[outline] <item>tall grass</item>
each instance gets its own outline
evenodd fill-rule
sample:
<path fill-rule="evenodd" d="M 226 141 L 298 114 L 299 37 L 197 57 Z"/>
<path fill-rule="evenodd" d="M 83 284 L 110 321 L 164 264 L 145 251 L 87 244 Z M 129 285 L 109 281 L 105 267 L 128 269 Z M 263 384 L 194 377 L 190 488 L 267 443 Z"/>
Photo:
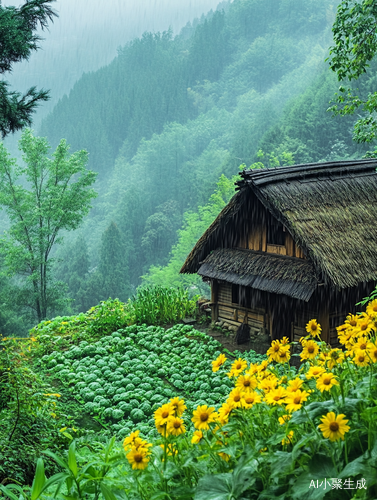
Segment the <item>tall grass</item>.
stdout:
<path fill-rule="evenodd" d="M 146 286 L 139 288 L 135 296 L 131 299 L 129 304 L 132 310 L 132 315 L 135 323 L 140 324 L 145 323 L 154 325 L 174 322 L 191 315 L 195 314 L 197 297 L 196 295 L 191 299 L 189 299 L 188 291 L 180 288 L 157 286 Z"/>

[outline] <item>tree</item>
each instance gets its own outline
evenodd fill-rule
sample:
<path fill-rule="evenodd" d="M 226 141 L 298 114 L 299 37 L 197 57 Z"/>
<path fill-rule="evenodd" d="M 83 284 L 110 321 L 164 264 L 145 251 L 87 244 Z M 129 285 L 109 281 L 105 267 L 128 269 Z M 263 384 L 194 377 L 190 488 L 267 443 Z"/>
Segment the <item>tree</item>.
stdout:
<path fill-rule="evenodd" d="M 102 299 L 114 298 L 118 298 L 124 301 L 128 298 L 130 294 L 129 277 L 126 248 L 123 241 L 122 236 L 116 224 L 113 221 L 103 233 L 101 241 L 100 257 L 98 269 L 103 278 L 102 287 Z"/>
<path fill-rule="evenodd" d="M 53 306 L 60 297 L 57 285 L 50 274 L 52 261 L 50 254 L 53 246 L 61 240 L 60 235 L 63 230 L 73 230 L 77 228 L 85 215 L 89 212 L 91 200 L 97 195 L 91 186 L 94 182 L 97 174 L 85 169 L 88 159 L 88 154 L 84 149 L 69 155 L 69 147 L 63 138 L 51 158 L 46 157 L 50 148 L 46 139 L 34 137 L 31 129 L 25 129 L 19 142 L 25 164 L 20 167 L 10 156 L 3 144 L 0 144 L 0 203 L 5 209 L 10 221 L 10 228 L 1 242 L 0 249 L 4 256 L 4 260 L 9 276 L 20 276 L 18 300 L 34 309 L 39 322 L 46 317 L 48 308 Z"/>
<path fill-rule="evenodd" d="M 339 81 L 350 80 L 356 80 L 366 72 L 377 51 L 377 3 L 373 0 L 343 0 L 338 6 L 336 19 L 333 25 L 333 31 L 335 45 L 330 48 L 330 67 L 337 75 Z M 355 122 L 354 131 L 354 139 L 359 143 L 373 141 L 377 135 L 377 119 L 375 114 L 377 110 L 377 92 L 371 93 L 364 97 L 356 95 L 356 90 L 341 84 L 339 88 L 340 94 L 336 94 L 336 104 L 330 108 L 334 113 L 343 115 L 352 114 L 359 108 L 366 114 Z"/>
<path fill-rule="evenodd" d="M 53 21 L 53 17 L 57 15 L 48 4 L 56 0 L 27 0 L 20 8 L 0 6 L 0 74 L 11 71 L 13 63 L 19 62 L 30 57 L 32 51 L 39 49 L 38 42 L 42 38 L 35 33 L 39 25 L 44 30 L 47 26 L 47 20 Z M 31 88 L 23 95 L 18 92 L 8 90 L 9 84 L 1 79 L 0 84 L 0 131 L 3 137 L 31 124 L 31 115 L 35 110 L 40 101 L 45 101 L 49 99 L 49 92 L 44 90 L 37 91 L 35 86 Z"/>

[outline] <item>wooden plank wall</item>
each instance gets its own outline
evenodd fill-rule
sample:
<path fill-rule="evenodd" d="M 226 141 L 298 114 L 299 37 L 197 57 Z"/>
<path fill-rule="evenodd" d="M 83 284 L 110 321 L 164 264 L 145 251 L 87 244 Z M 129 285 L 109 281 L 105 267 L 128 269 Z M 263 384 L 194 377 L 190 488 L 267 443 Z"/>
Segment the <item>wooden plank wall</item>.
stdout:
<path fill-rule="evenodd" d="M 254 309 L 246 308 L 237 304 L 232 304 L 232 285 L 228 283 L 222 283 L 218 285 L 218 319 L 233 325 L 238 326 L 244 322 L 246 312 L 247 314 L 247 324 L 252 328 L 259 330 L 266 326 L 266 312 L 262 309 Z"/>
<path fill-rule="evenodd" d="M 300 258 L 305 258 L 304 252 L 301 249 L 294 241 L 290 233 L 286 232 L 285 245 L 267 245 L 267 232 L 266 227 L 258 226 L 249 229 L 248 235 L 241 235 L 237 247 L 257 251 L 261 251 L 281 255 L 285 255 Z"/>

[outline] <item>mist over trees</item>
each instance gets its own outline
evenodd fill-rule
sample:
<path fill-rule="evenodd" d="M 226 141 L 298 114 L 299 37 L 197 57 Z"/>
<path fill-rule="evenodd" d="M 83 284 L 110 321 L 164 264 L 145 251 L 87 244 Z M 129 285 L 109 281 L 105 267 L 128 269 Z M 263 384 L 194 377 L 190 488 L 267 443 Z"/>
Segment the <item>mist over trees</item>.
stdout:
<path fill-rule="evenodd" d="M 43 121 L 38 132 L 56 146 L 63 136 L 74 150 L 85 149 L 89 151 L 89 168 L 98 173 L 96 188 L 99 194 L 80 231 L 65 235 L 63 244 L 54 253 L 56 278 L 66 283 L 71 305 L 60 312 L 84 311 L 100 300 L 117 297 L 126 300 L 142 282 L 166 282 L 168 276 L 175 282 L 184 282 L 182 277 L 173 277 L 171 263 L 184 259 L 182 249 L 194 244 L 200 230 L 205 208 L 214 217 L 221 204 L 213 204 L 211 196 L 217 192 L 220 176 L 230 182 L 241 164 L 273 166 L 362 156 L 367 148 L 352 141 L 353 116 L 335 117 L 327 111 L 338 87 L 336 76 L 325 61 L 332 41 L 331 27 L 335 17 L 337 2 L 329 0 L 311 0 L 304 3 L 299 0 L 236 0 L 221 3 L 216 11 L 186 25 L 177 37 L 169 30 L 162 33 L 146 33 L 118 50 L 118 56 L 108 65 L 95 72 L 84 74 Z M 372 84 L 372 71 L 361 77 L 358 82 L 366 93 Z"/>

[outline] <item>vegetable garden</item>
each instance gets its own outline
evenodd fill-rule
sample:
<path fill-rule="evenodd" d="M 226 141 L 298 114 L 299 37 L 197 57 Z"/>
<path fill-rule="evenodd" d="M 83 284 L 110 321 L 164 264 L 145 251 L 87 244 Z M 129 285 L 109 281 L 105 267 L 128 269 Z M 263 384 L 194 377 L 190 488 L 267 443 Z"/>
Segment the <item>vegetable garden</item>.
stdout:
<path fill-rule="evenodd" d="M 40 439 L 36 453 L 38 457 L 34 479 L 23 483 L 7 475 L 0 488 L 3 496 L 12 500 L 64 499 L 145 500 L 172 499 L 176 500 L 331 499 L 371 499 L 377 496 L 377 298 L 370 301 L 364 313 L 348 316 L 338 330 L 340 349 L 333 349 L 320 340 L 321 327 L 314 318 L 307 325 L 307 336 L 301 339 L 301 365 L 298 369 L 290 365 L 292 345 L 286 338 L 273 342 L 265 357 L 251 352 L 235 359 L 208 335 L 181 324 L 169 328 L 141 325 L 121 326 L 113 304 L 102 304 L 99 318 L 106 318 L 106 335 L 93 326 L 93 313 L 98 326 L 98 309 L 81 318 L 57 318 L 52 322 L 44 322 L 31 331 L 31 339 L 20 344 L 4 339 L 0 377 L 11 381 L 3 386 L 9 393 L 10 404 L 0 406 L 1 418 L 13 408 L 22 427 L 9 418 L 8 432 L 1 435 L 16 444 L 30 441 L 32 436 L 48 436 L 40 423 L 48 421 L 51 438 Z M 103 430 L 93 431 L 77 426 L 71 416 L 65 413 L 63 398 L 74 398 L 76 406 L 97 419 Z M 31 414 L 29 422 L 22 417 L 23 405 Z M 24 370 L 22 385 L 14 376 Z M 30 395 L 39 403 L 30 408 Z M 7 471 L 17 470 L 10 464 Z"/>

